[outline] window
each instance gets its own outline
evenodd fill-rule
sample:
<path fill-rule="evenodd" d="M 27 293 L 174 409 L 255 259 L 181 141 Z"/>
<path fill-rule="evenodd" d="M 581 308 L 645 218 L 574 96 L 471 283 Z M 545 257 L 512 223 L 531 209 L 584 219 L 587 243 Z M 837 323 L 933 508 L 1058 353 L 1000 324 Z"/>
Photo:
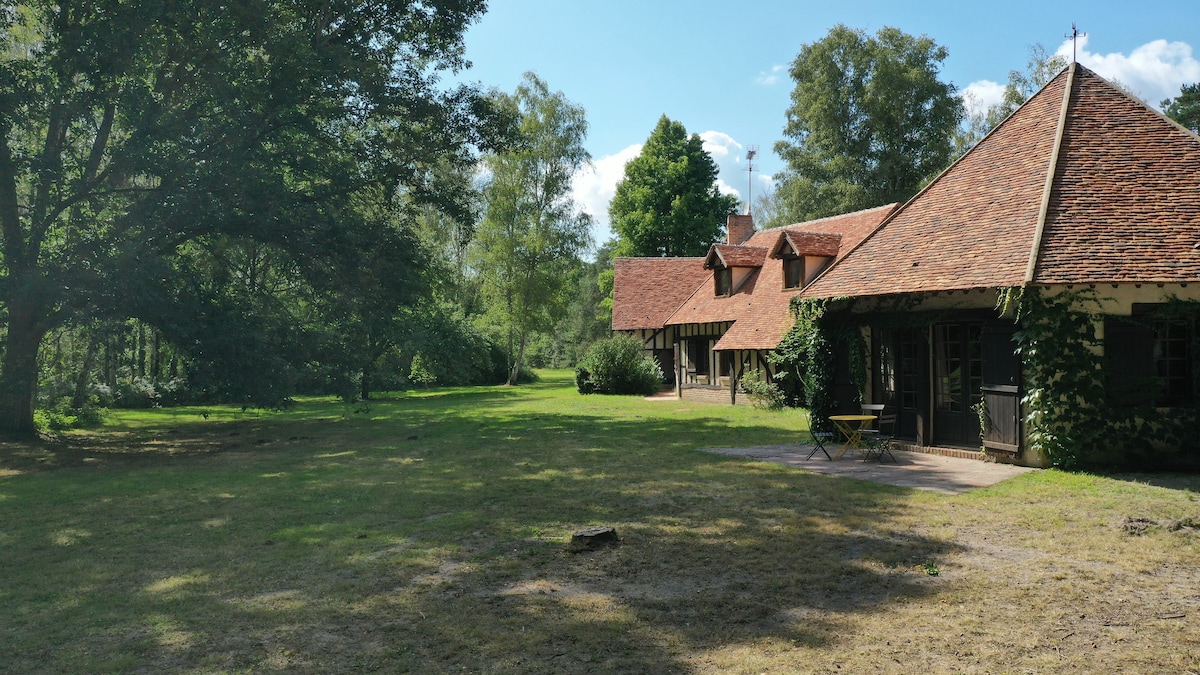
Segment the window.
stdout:
<path fill-rule="evenodd" d="M 1158 394 L 1156 404 L 1165 406 L 1182 405 L 1191 405 L 1193 398 L 1193 390 L 1190 364 L 1191 324 L 1187 321 L 1155 321 L 1154 326 L 1155 338 L 1153 352 L 1155 371 L 1158 382 Z"/>
<path fill-rule="evenodd" d="M 1105 373 L 1107 396 L 1110 404 L 1120 407 L 1133 407 L 1151 405 L 1165 407 L 1194 405 L 1197 399 L 1192 363 L 1196 336 L 1195 318 L 1183 316 L 1155 316 L 1155 305 L 1134 305 L 1133 317 L 1108 317 L 1105 322 Z"/>
<path fill-rule="evenodd" d="M 719 376 L 726 377 L 730 376 L 733 368 L 733 352 L 727 351 L 718 351 L 719 365 Z"/>
<path fill-rule="evenodd" d="M 803 259 L 799 257 L 786 257 L 783 261 L 784 283 L 784 288 L 788 289 L 801 288 L 803 284 L 803 272 L 804 270 Z"/>
<path fill-rule="evenodd" d="M 715 294 L 718 297 L 730 296 L 732 287 L 732 272 L 731 268 L 726 267 L 724 268 L 717 268 L 714 272 Z"/>
<path fill-rule="evenodd" d="M 691 339 L 687 341 L 688 347 L 688 364 L 697 376 L 707 376 L 709 373 L 709 349 L 710 341 L 706 339 Z"/>

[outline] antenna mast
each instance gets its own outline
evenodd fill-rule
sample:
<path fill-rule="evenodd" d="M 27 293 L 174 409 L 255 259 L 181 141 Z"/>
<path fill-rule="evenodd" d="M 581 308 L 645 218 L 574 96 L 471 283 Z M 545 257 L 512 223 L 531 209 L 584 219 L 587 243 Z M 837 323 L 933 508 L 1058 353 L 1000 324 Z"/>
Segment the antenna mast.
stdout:
<path fill-rule="evenodd" d="M 1087 33 L 1080 33 L 1077 28 L 1074 22 L 1072 24 L 1072 33 L 1063 35 L 1064 37 L 1072 39 L 1073 48 L 1072 57 L 1072 62 L 1075 63 L 1077 62 L 1076 54 L 1078 37 L 1087 37 Z"/>
<path fill-rule="evenodd" d="M 746 214 L 751 216 L 752 201 L 753 172 L 755 168 L 753 162 L 757 155 L 759 146 L 755 145 L 750 145 L 746 156 L 747 162 L 747 171 L 749 175 L 748 182 L 748 197 L 746 205 Z"/>

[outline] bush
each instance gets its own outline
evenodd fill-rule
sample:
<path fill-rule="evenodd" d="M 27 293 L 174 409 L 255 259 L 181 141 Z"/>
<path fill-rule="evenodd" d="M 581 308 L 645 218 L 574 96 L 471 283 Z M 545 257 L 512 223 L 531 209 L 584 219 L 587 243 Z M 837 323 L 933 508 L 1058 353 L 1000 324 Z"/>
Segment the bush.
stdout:
<path fill-rule="evenodd" d="M 773 410 L 782 410 L 787 404 L 787 396 L 776 382 L 768 381 L 762 372 L 758 370 L 746 370 L 739 382 L 740 389 L 751 401 L 753 406 L 760 409 Z"/>
<path fill-rule="evenodd" d="M 657 362 L 645 353 L 642 342 L 630 336 L 619 336 L 597 342 L 591 346 L 577 365 L 576 374 L 577 389 L 580 393 L 623 394 L 652 395 L 656 393 L 662 380 L 662 372 Z"/>

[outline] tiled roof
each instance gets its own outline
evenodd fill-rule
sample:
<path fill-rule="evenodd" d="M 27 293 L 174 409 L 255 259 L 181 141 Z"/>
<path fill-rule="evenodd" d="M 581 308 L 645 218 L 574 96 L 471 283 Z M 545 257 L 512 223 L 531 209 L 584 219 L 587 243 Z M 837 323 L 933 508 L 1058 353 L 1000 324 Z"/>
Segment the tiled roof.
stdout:
<path fill-rule="evenodd" d="M 767 256 L 767 248 L 752 246 L 747 244 L 739 245 L 721 244 L 713 244 L 708 255 L 705 260 L 705 267 L 711 269 L 715 267 L 761 267 Z"/>
<path fill-rule="evenodd" d="M 692 293 L 701 281 L 711 278 L 711 273 L 703 268 L 704 258 L 615 258 L 614 263 L 614 290 L 612 328 L 616 330 L 656 329 L 664 326 L 666 320 Z"/>
<path fill-rule="evenodd" d="M 803 292 L 805 297 L 861 296 L 1013 286 L 1027 283 L 1073 283 L 1135 281 L 1200 281 L 1200 252 L 1193 248 L 1200 240 L 1200 140 L 1077 63 L 1062 72 L 998 127 Z"/>
<path fill-rule="evenodd" d="M 888 220 L 881 228 L 804 290 L 804 297 L 830 297 L 1021 285 L 1025 276 L 1053 148 L 1066 78 L 1062 73 Z"/>
<path fill-rule="evenodd" d="M 790 246 L 792 251 L 801 256 L 815 256 L 834 257 L 838 255 L 841 245 L 841 235 L 828 233 L 785 230 L 769 253 L 771 258 L 781 258 L 785 242 Z"/>
<path fill-rule="evenodd" d="M 705 278 L 668 320 L 666 324 L 682 324 L 733 321 L 733 325 L 713 347 L 718 350 L 750 349 L 770 349 L 776 346 L 792 322 L 789 310 L 789 302 L 797 293 L 797 289 L 783 289 L 782 262 L 771 261 L 754 270 L 729 297 L 715 297 L 711 278 Z M 859 242 L 896 208 L 895 203 L 886 206 L 823 219 L 755 232 L 741 247 L 760 249 L 764 252 L 775 247 L 781 238 L 788 235 L 831 234 L 840 236 L 842 246 L 848 248 Z"/>
<path fill-rule="evenodd" d="M 1080 68 L 1074 82 L 1070 111 L 1065 124 L 1056 175 L 1033 279 L 1036 283 L 1153 282 L 1200 282 L 1200 198 L 1200 138 L 1173 124 L 1141 102 L 1132 99 L 1086 69 Z"/>

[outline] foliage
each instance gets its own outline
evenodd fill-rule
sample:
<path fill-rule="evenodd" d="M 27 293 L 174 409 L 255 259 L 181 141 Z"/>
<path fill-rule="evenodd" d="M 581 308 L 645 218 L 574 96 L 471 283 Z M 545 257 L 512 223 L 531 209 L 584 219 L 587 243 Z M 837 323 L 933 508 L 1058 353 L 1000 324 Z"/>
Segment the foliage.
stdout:
<path fill-rule="evenodd" d="M 983 109 L 974 111 L 967 116 L 965 128 L 959 130 L 955 142 L 958 154 L 964 153 L 972 147 L 996 126 L 1007 118 L 1029 98 L 1057 75 L 1068 63 L 1065 57 L 1048 53 L 1043 45 L 1037 43 L 1031 47 L 1025 70 L 1010 70 L 1006 87 L 1001 101 Z"/>
<path fill-rule="evenodd" d="M 436 383 L 437 377 L 427 368 L 424 358 L 419 350 L 413 356 L 410 367 L 409 378 L 412 382 L 426 388 Z"/>
<path fill-rule="evenodd" d="M 537 333 L 551 330 L 564 316 L 571 268 L 589 242 L 590 218 L 578 210 L 571 196 L 572 175 L 590 160 L 583 144 L 587 128 L 584 108 L 569 102 L 561 92 L 551 92 L 545 81 L 528 72 L 514 94 L 495 94 L 497 105 L 520 120 L 517 140 L 514 149 L 489 155 L 484 162 L 489 175 L 484 190 L 487 212 L 477 231 L 474 243 L 487 309 L 486 321 L 506 340 L 510 357 L 509 384 L 517 384 L 530 340 Z"/>
<path fill-rule="evenodd" d="M 638 156 L 625 165 L 624 176 L 618 184 L 609 208 L 610 221 L 618 239 L 615 255 L 623 257 L 672 257 L 704 255 L 713 242 L 719 239 L 726 217 L 738 210 L 737 196 L 722 194 L 717 187 L 718 168 L 697 134 L 688 135 L 683 125 L 663 115 Z"/>
<path fill-rule="evenodd" d="M 606 292 L 601 284 L 601 278 L 606 276 L 611 282 L 612 270 L 613 243 L 611 240 L 597 251 L 595 261 L 576 260 L 567 282 L 572 289 L 563 317 L 552 331 L 538 335 L 531 343 L 527 355 L 529 364 L 536 368 L 572 368 L 592 343 L 610 336 L 611 330 L 611 288 Z"/>
<path fill-rule="evenodd" d="M 769 380 L 764 372 L 756 369 L 744 371 L 738 383 L 741 390 L 751 401 L 754 407 L 767 410 L 782 410 L 788 403 L 786 394 L 776 382 Z"/>
<path fill-rule="evenodd" d="M 626 335 L 620 335 L 594 343 L 579 362 L 576 369 L 576 387 L 581 394 L 599 393 L 604 394 L 633 394 L 647 396 L 657 392 L 663 377 L 660 367 L 656 360 L 647 355 L 640 340 Z"/>
<path fill-rule="evenodd" d="M 1114 440 L 1106 432 L 1102 362 L 1098 354 L 1100 344 L 1095 335 L 1095 324 L 1099 317 L 1095 312 L 1095 293 L 1091 289 L 1051 295 L 1036 287 L 1003 289 L 999 301 L 1001 309 L 1014 308 L 1020 329 L 1016 332 L 1017 352 L 1022 358 L 1025 394 L 1021 401 L 1025 416 L 1025 430 L 1031 449 L 1045 457 L 1054 466 L 1071 469 L 1085 462 Z"/>
<path fill-rule="evenodd" d="M 101 427 L 106 418 L 106 411 L 98 407 L 90 406 L 79 408 L 72 407 L 70 399 L 63 398 L 51 404 L 39 407 L 35 412 L 35 421 L 39 430 L 55 432 L 74 429 Z"/>
<path fill-rule="evenodd" d="M 464 67 L 462 32 L 485 8 L 481 0 L 410 3 L 324 3 L 319 10 L 303 3 L 263 0 L 250 9 L 197 0 L 66 3 L 36 0 L 0 14 L 0 242 L 3 247 L 0 301 L 7 308 L 4 359 L 0 372 L 0 431 L 30 434 L 40 343 L 48 332 L 77 320 L 139 318 L 163 332 L 212 376 L 231 366 L 245 375 L 219 384 L 242 401 L 282 400 L 304 348 L 289 346 L 256 359 L 251 348 L 276 345 L 286 334 L 231 336 L 217 314 L 239 316 L 221 282 L 210 286 L 188 276 L 198 268 L 190 259 L 201 240 L 268 243 L 303 275 L 319 268 L 351 270 L 363 246 L 373 248 L 379 222 L 357 204 L 361 197 L 462 211 L 461 192 L 443 186 L 435 166 L 471 164 L 474 151 L 500 139 L 504 120 L 473 87 L 440 90 L 440 74 Z M 248 330 L 271 326 L 274 321 L 244 320 L 234 326 Z M 208 360 L 212 351 L 224 352 L 224 364 Z"/>
<path fill-rule="evenodd" d="M 1200 83 L 1182 84 L 1180 95 L 1172 99 L 1163 100 L 1160 105 L 1166 115 L 1194 133 L 1200 134 Z"/>
<path fill-rule="evenodd" d="M 845 349 L 850 360 L 851 370 L 858 394 L 855 404 L 859 403 L 865 388 L 867 349 L 861 330 L 848 311 L 833 311 L 840 299 L 793 299 L 791 309 L 795 322 L 776 348 L 768 356 L 769 361 L 777 367 L 777 377 L 793 374 L 802 381 L 804 405 L 810 412 L 814 431 L 832 431 L 828 417 L 849 403 L 833 399 L 833 386 L 839 346 Z"/>
<path fill-rule="evenodd" d="M 965 113 L 953 85 L 940 81 L 937 74 L 948 51 L 925 36 L 916 38 L 892 27 L 881 28 L 873 37 L 838 24 L 822 40 L 804 45 L 789 70 L 795 84 L 787 114 L 786 139 L 777 143 L 774 150 L 787 162 L 787 169 L 776 177 L 784 221 L 797 222 L 909 199 L 924 182 L 945 168 L 953 157 L 953 133 Z"/>

